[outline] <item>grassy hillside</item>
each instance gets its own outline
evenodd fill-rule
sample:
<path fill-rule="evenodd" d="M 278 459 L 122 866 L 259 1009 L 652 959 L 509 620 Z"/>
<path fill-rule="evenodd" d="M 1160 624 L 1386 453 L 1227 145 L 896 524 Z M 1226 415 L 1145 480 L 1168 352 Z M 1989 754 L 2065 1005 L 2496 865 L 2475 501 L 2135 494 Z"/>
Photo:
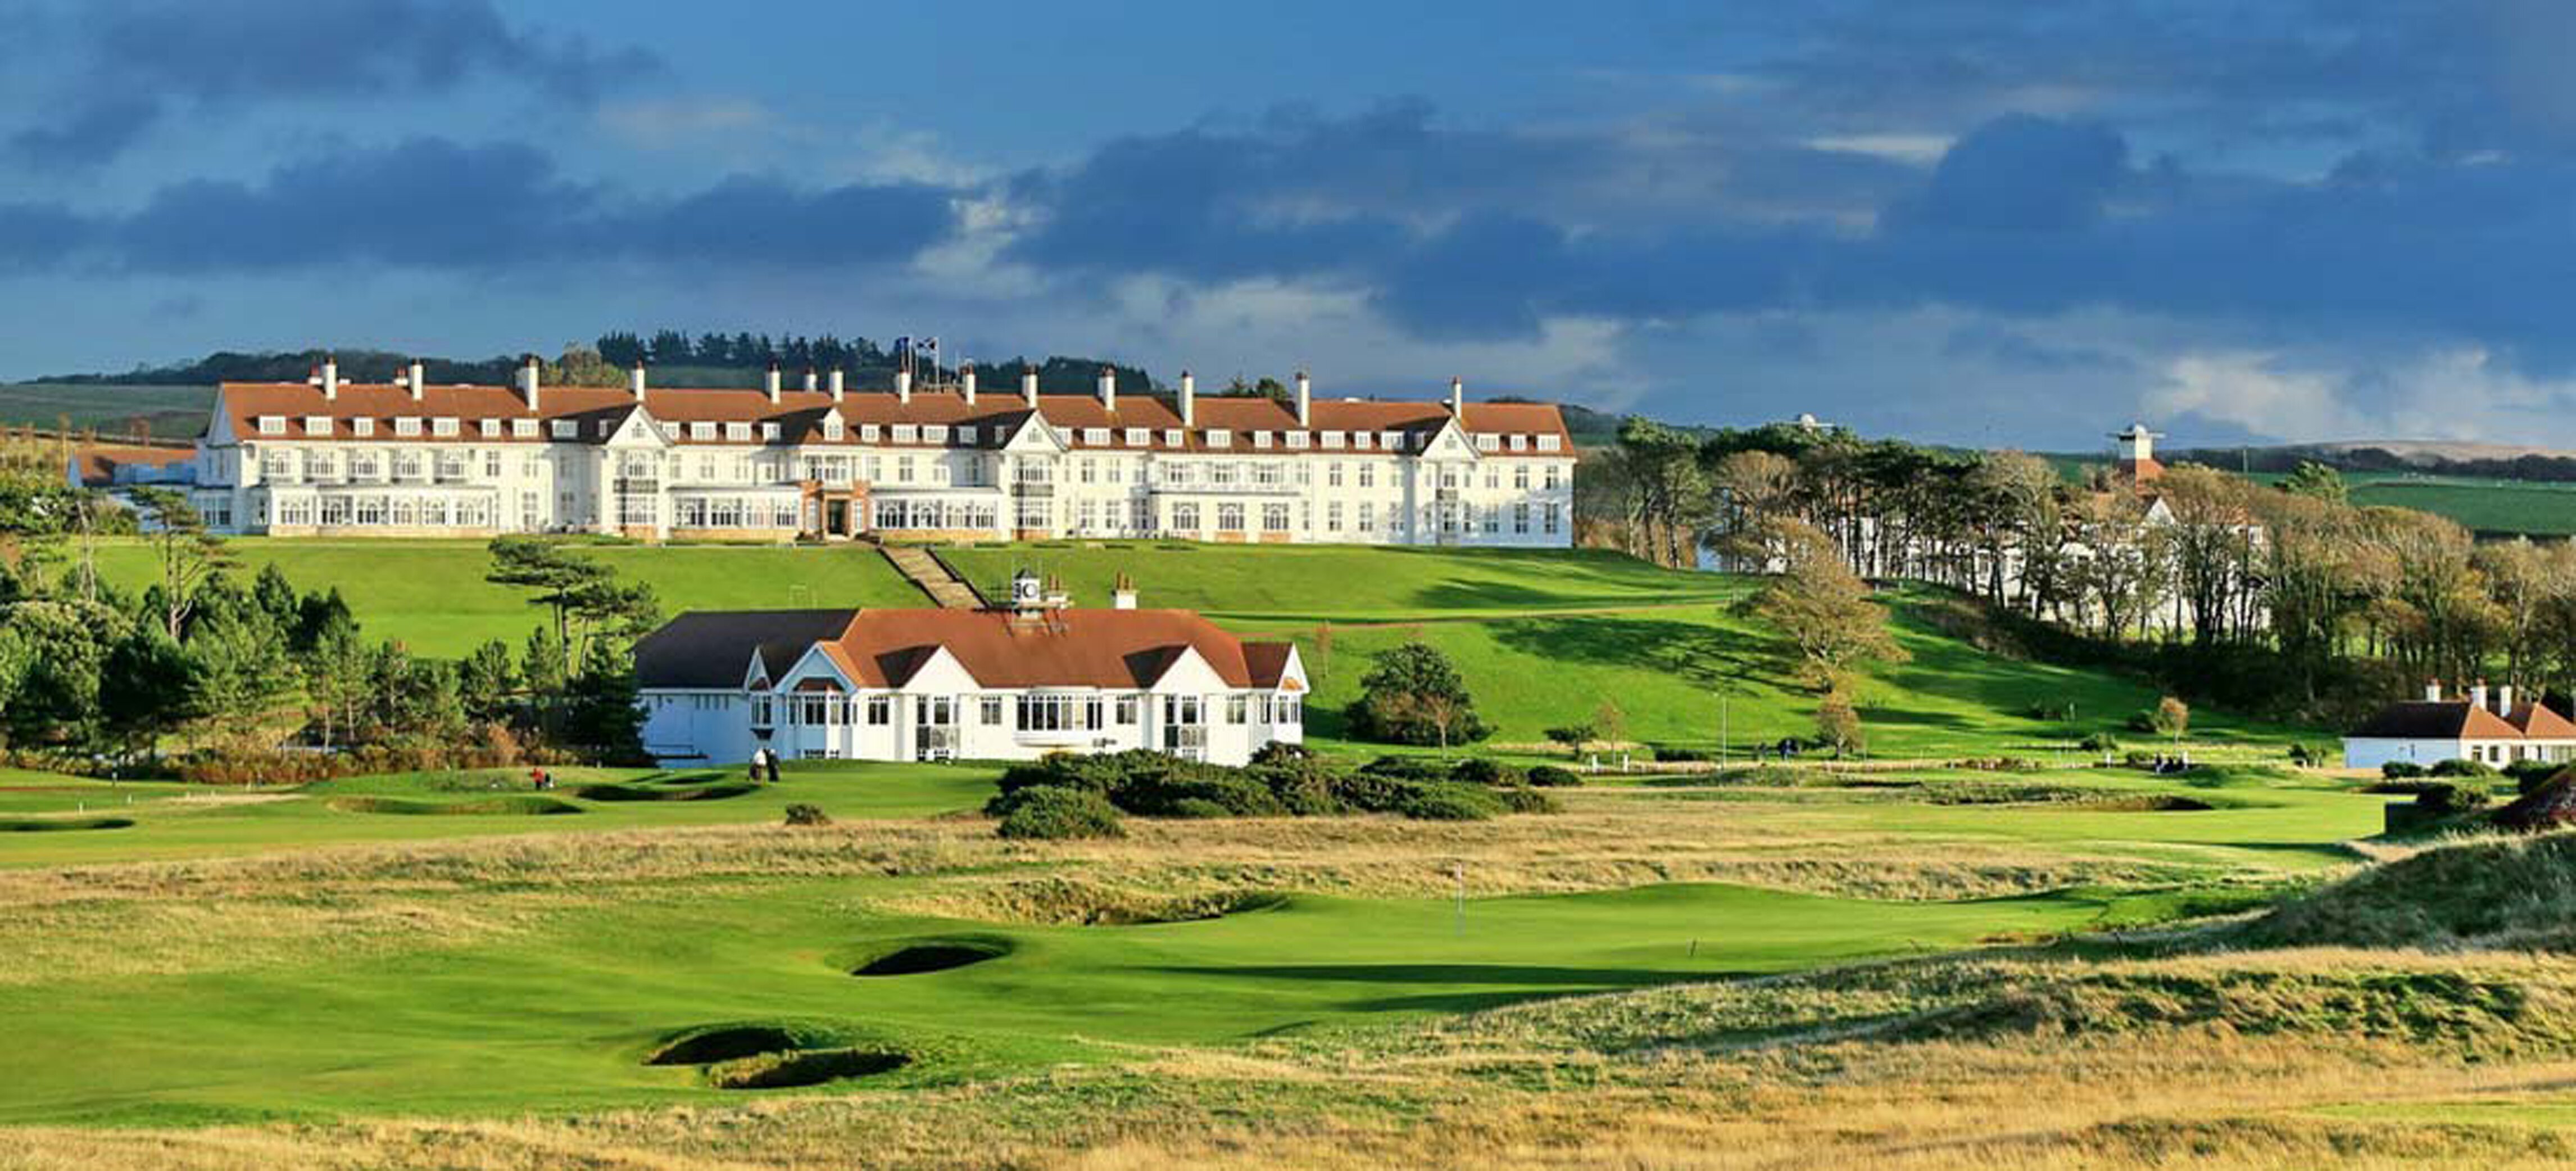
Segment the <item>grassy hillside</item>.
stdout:
<path fill-rule="evenodd" d="M 148 420 L 153 435 L 169 438 L 191 438 L 203 432 L 216 393 L 212 386 L 104 385 L 49 383 L 0 384 L 0 423 L 57 428 L 66 417 L 74 430 L 94 427 L 106 434 L 125 434 L 129 421 L 138 416 Z"/>
<path fill-rule="evenodd" d="M 299 540 L 249 538 L 229 542 L 246 576 L 274 563 L 301 591 L 338 587 L 370 637 L 402 639 L 416 654 L 459 657 L 487 639 L 500 638 L 517 645 L 543 618 L 522 592 L 483 581 L 489 560 L 484 543 L 471 541 Z M 588 551 L 599 560 L 657 589 L 667 613 L 690 609 L 924 604 L 922 596 L 871 548 L 851 546 L 816 548 L 600 545 Z M 140 541 L 113 542 L 101 552 L 102 574 L 121 587 L 140 590 L 158 573 L 152 550 Z"/>

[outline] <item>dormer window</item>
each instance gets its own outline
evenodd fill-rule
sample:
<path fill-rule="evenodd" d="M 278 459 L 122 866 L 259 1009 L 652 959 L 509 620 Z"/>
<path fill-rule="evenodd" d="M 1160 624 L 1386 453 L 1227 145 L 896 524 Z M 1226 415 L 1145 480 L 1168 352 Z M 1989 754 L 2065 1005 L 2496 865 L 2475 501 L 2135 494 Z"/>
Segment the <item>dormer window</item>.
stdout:
<path fill-rule="evenodd" d="M 1257 449 L 1269 449 L 1272 445 L 1272 433 L 1265 431 L 1251 432 L 1252 446 Z"/>
<path fill-rule="evenodd" d="M 1372 448 L 1372 433 L 1366 432 L 1354 432 L 1351 437 L 1354 450 L 1368 450 Z"/>
<path fill-rule="evenodd" d="M 569 440 L 578 438 L 578 421 L 567 419 L 557 419 L 551 421 L 550 433 L 553 439 Z"/>
<path fill-rule="evenodd" d="M 1545 452 L 1552 452 L 1561 450 L 1561 437 L 1553 434 L 1544 434 L 1537 437 L 1538 450 Z"/>
<path fill-rule="evenodd" d="M 535 438 L 538 434 L 537 420 L 521 418 L 511 420 L 511 432 L 514 438 Z"/>
<path fill-rule="evenodd" d="M 1518 433 L 1508 436 L 1508 450 L 1515 452 L 1521 452 L 1527 450 L 1529 437 Z"/>
<path fill-rule="evenodd" d="M 1124 430 L 1123 443 L 1129 446 L 1142 447 L 1150 445 L 1150 430 L 1143 428 L 1128 428 Z"/>
<path fill-rule="evenodd" d="M 689 437 L 694 440 L 711 441 L 717 437 L 717 425 L 711 421 L 694 421 L 688 424 Z"/>
<path fill-rule="evenodd" d="M 421 432 L 421 419 L 414 417 L 399 417 L 394 420 L 394 432 L 397 436 L 406 437 L 418 436 Z"/>
<path fill-rule="evenodd" d="M 893 441 L 899 443 L 913 443 L 918 441 L 918 426 L 911 424 L 897 424 L 892 427 L 891 436 Z"/>
<path fill-rule="evenodd" d="M 1389 451 L 1397 451 L 1402 449 L 1404 445 L 1404 436 L 1402 432 L 1380 432 L 1379 439 L 1379 444 L 1382 449 Z"/>
<path fill-rule="evenodd" d="M 1310 438 L 1309 433 L 1302 431 L 1294 431 L 1285 434 L 1286 446 L 1291 449 L 1302 450 L 1308 448 Z"/>
<path fill-rule="evenodd" d="M 1083 429 L 1081 436 L 1082 443 L 1089 446 L 1101 446 L 1109 443 L 1110 429 L 1103 427 L 1092 427 Z"/>
<path fill-rule="evenodd" d="M 1226 429 L 1210 429 L 1204 432 L 1205 441 L 1210 448 L 1229 448 L 1231 444 L 1231 431 Z"/>
<path fill-rule="evenodd" d="M 259 416 L 257 423 L 258 432 L 263 435 L 283 435 L 287 433 L 286 419 L 282 416 Z"/>
<path fill-rule="evenodd" d="M 881 438 L 881 430 L 878 424 L 867 423 L 861 425 L 860 436 L 862 441 L 868 443 L 878 442 Z"/>
<path fill-rule="evenodd" d="M 948 425 L 932 424 L 922 426 L 921 431 L 923 440 L 928 443 L 946 445 L 949 435 Z"/>
<path fill-rule="evenodd" d="M 1500 436 L 1489 433 L 1485 433 L 1475 436 L 1475 445 L 1479 451 L 1491 452 L 1501 450 Z"/>
<path fill-rule="evenodd" d="M 841 419 L 836 416 L 825 417 L 822 426 L 822 434 L 827 441 L 839 441 L 843 439 L 845 434 L 845 428 Z"/>
<path fill-rule="evenodd" d="M 782 429 L 781 424 L 774 422 L 761 422 L 760 427 L 761 438 L 765 441 L 774 442 L 780 439 L 782 435 Z"/>
<path fill-rule="evenodd" d="M 329 436 L 332 431 L 331 420 L 326 416 L 307 416 L 303 422 L 303 432 L 308 436 Z"/>
<path fill-rule="evenodd" d="M 1179 429 L 1165 429 L 1164 434 L 1164 442 L 1166 446 L 1176 448 L 1184 447 L 1186 443 L 1186 433 Z"/>
<path fill-rule="evenodd" d="M 460 427 L 459 420 L 452 418 L 437 418 L 432 421 L 432 431 L 434 435 L 441 437 L 457 437 L 460 433 Z"/>
<path fill-rule="evenodd" d="M 478 428 L 481 436 L 487 438 L 497 438 L 501 436 L 503 431 L 501 421 L 497 419 L 487 418 L 479 421 Z"/>
<path fill-rule="evenodd" d="M 361 437 L 367 437 L 374 435 L 374 424 L 375 420 L 369 417 L 358 417 L 350 420 L 353 435 Z"/>
<path fill-rule="evenodd" d="M 724 426 L 724 435 L 726 440 L 734 442 L 748 442 L 751 437 L 751 428 L 749 422 L 727 422 Z"/>
<path fill-rule="evenodd" d="M 1337 450 L 1346 447 L 1347 438 L 1344 432 L 1336 430 L 1321 432 L 1321 443 L 1324 448 Z"/>

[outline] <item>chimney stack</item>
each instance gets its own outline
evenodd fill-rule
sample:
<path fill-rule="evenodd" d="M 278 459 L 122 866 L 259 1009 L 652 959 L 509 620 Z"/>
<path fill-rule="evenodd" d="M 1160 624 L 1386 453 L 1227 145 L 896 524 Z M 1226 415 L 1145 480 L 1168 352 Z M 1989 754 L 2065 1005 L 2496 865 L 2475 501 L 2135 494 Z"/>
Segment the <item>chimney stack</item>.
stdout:
<path fill-rule="evenodd" d="M 1311 381 L 1307 372 L 1299 369 L 1295 377 L 1295 412 L 1298 425 L 1302 428 L 1310 425 L 1311 415 Z"/>
<path fill-rule="evenodd" d="M 802 389 L 809 394 L 819 390 L 819 377 L 815 367 L 809 366 L 803 372 Z"/>
<path fill-rule="evenodd" d="M 535 354 L 526 354 L 523 358 L 519 374 L 519 388 L 531 412 L 539 409 L 541 390 L 541 362 Z"/>
<path fill-rule="evenodd" d="M 2443 696 L 2440 681 L 2436 678 L 2427 681 L 2424 691 L 2423 698 L 2426 702 L 2439 702 Z"/>
<path fill-rule="evenodd" d="M 2495 712 L 2501 716 L 2509 716 L 2514 708 L 2514 687 L 2508 684 L 2497 687 Z"/>
<path fill-rule="evenodd" d="M 1098 395 L 1103 408 L 1110 411 L 1115 411 L 1117 390 L 1116 373 L 1113 367 L 1104 366 L 1101 370 L 1098 382 Z"/>
<path fill-rule="evenodd" d="M 422 398 L 425 390 L 425 364 L 415 359 L 407 365 L 407 375 L 411 396 L 416 401 Z"/>
<path fill-rule="evenodd" d="M 1194 426 L 1195 381 L 1192 373 L 1187 370 L 1181 371 L 1178 402 L 1178 413 L 1183 427 Z"/>
<path fill-rule="evenodd" d="M 1039 404 L 1039 376 L 1035 365 L 1024 366 L 1021 382 L 1022 395 L 1028 408 L 1035 409 Z"/>
<path fill-rule="evenodd" d="M 894 382 L 895 392 L 899 403 L 910 404 L 912 392 L 912 372 L 907 369 L 899 369 L 895 374 Z"/>
<path fill-rule="evenodd" d="M 781 371 L 778 363 L 771 360 L 766 370 L 764 382 L 764 392 L 768 401 L 774 404 L 781 401 Z"/>
<path fill-rule="evenodd" d="M 1453 377 L 1451 384 L 1449 398 L 1449 408 L 1453 416 L 1463 419 L 1464 394 L 1463 379 L 1458 377 Z"/>
<path fill-rule="evenodd" d="M 643 362 L 638 361 L 631 368 L 629 374 L 629 387 L 632 397 L 639 403 L 645 399 L 647 386 L 647 371 Z"/>
<path fill-rule="evenodd" d="M 319 381 L 325 400 L 335 400 L 339 383 L 336 359 L 334 355 L 326 354 L 319 371 Z"/>
<path fill-rule="evenodd" d="M 837 367 L 829 371 L 827 382 L 828 391 L 832 400 L 837 403 L 844 400 L 845 392 L 845 374 L 843 370 Z"/>
<path fill-rule="evenodd" d="M 1113 610 L 1134 610 L 1138 608 L 1138 594 L 1132 578 L 1122 571 L 1117 575 L 1112 595 Z"/>
<path fill-rule="evenodd" d="M 971 361 L 961 362 L 959 369 L 960 383 L 960 391 L 964 404 L 971 406 L 975 404 L 977 392 L 977 377 L 974 365 Z"/>
<path fill-rule="evenodd" d="M 2480 678 L 2471 687 L 2468 698 L 2471 705 L 2478 708 L 2487 708 L 2489 692 L 2485 679 Z"/>

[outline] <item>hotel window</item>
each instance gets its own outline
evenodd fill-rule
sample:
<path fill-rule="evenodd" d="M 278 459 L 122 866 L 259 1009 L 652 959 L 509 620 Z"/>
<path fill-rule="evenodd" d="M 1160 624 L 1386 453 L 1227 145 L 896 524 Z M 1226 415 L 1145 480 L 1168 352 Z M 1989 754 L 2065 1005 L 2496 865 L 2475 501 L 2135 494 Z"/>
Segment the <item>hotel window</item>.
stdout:
<path fill-rule="evenodd" d="M 290 480 L 296 476 L 296 462 L 295 453 L 288 451 L 270 451 L 263 453 L 260 463 L 262 478 L 272 480 Z"/>
<path fill-rule="evenodd" d="M 1123 434 L 1123 441 L 1126 445 L 1140 447 L 1150 445 L 1150 430 L 1142 428 L 1126 428 Z"/>
<path fill-rule="evenodd" d="M 532 419 L 514 419 L 511 423 L 512 436 L 519 438 L 534 438 L 538 435 L 537 421 Z"/>
<path fill-rule="evenodd" d="M 1371 463 L 1363 462 L 1358 465 L 1358 486 L 1362 488 L 1373 488 L 1375 484 L 1375 466 Z"/>
<path fill-rule="evenodd" d="M 1140 710 L 1140 698 L 1133 695 L 1123 695 L 1116 698 L 1114 708 L 1115 723 L 1122 726 L 1132 726 L 1138 723 Z"/>
<path fill-rule="evenodd" d="M 878 424 L 866 423 L 861 426 L 860 434 L 862 442 L 874 443 L 881 439 L 881 430 Z"/>
<path fill-rule="evenodd" d="M 1272 446 L 1272 433 L 1265 431 L 1252 432 L 1250 436 L 1253 448 L 1266 450 Z"/>
<path fill-rule="evenodd" d="M 1002 696 L 988 695 L 980 697 L 979 706 L 980 723 L 986 726 L 999 726 L 1003 723 L 1005 714 L 1005 702 Z"/>
<path fill-rule="evenodd" d="M 499 438 L 502 433 L 501 421 L 497 419 L 486 418 L 478 421 L 478 430 L 480 435 L 485 438 Z"/>
<path fill-rule="evenodd" d="M 409 450 L 397 450 L 393 456 L 392 470 L 394 478 L 400 480 L 417 479 L 423 472 L 423 461 L 420 452 Z"/>
<path fill-rule="evenodd" d="M 1553 434 L 1537 436 L 1537 442 L 1538 450 L 1545 452 L 1553 452 L 1561 449 L 1561 437 Z"/>
<path fill-rule="evenodd" d="M 716 438 L 717 430 L 716 425 L 709 421 L 695 421 L 688 424 L 688 433 L 690 438 L 694 440 L 712 440 Z"/>
<path fill-rule="evenodd" d="M 1483 433 L 1475 436 L 1475 445 L 1479 451 L 1489 452 L 1499 450 L 1500 444 L 1500 437 L 1492 433 Z"/>
<path fill-rule="evenodd" d="M 1286 446 L 1291 449 L 1305 450 L 1309 445 L 1309 434 L 1300 430 L 1296 432 L 1290 432 L 1285 435 Z"/>
<path fill-rule="evenodd" d="M 1341 431 L 1326 431 L 1322 433 L 1322 446 L 1327 449 L 1342 449 L 1346 443 L 1345 433 Z"/>
<path fill-rule="evenodd" d="M 394 432 L 397 436 L 408 437 L 418 436 L 421 432 L 421 420 L 415 417 L 399 417 L 394 420 Z"/>
<path fill-rule="evenodd" d="M 1327 502 L 1326 525 L 1326 532 L 1337 533 L 1342 532 L 1343 522 L 1343 505 L 1341 501 L 1336 500 Z"/>
<path fill-rule="evenodd" d="M 1217 510 L 1218 528 L 1224 532 L 1242 532 L 1245 527 L 1245 519 L 1244 506 L 1239 503 L 1220 503 Z"/>
<path fill-rule="evenodd" d="M 1364 533 L 1374 532 L 1376 527 L 1375 522 L 1375 507 L 1374 502 L 1364 501 L 1358 505 L 1357 522 L 1357 530 Z"/>
<path fill-rule="evenodd" d="M 1529 466 L 1524 463 L 1515 465 L 1513 469 L 1513 487 L 1518 490 L 1526 491 L 1530 485 Z"/>
<path fill-rule="evenodd" d="M 915 476 L 915 464 L 914 457 L 908 454 L 896 458 L 896 482 L 906 484 L 913 483 Z"/>
<path fill-rule="evenodd" d="M 1096 726 L 1101 702 L 1098 697 L 1055 694 L 1024 694 L 1017 699 L 1018 729 L 1022 731 L 1058 731 L 1079 730 Z"/>
<path fill-rule="evenodd" d="M 384 497 L 370 495 L 359 497 L 356 502 L 355 513 L 355 521 L 358 525 L 369 526 L 382 526 L 386 519 L 386 502 Z"/>
<path fill-rule="evenodd" d="M 435 462 L 437 478 L 443 481 L 452 480 L 461 480 L 466 476 L 467 459 L 468 453 L 454 450 L 443 450 L 436 453 Z"/>
<path fill-rule="evenodd" d="M 303 424 L 304 433 L 309 436 L 328 436 L 331 432 L 331 422 L 326 416 L 307 416 Z"/>
<path fill-rule="evenodd" d="M 1285 532 L 1289 530 L 1290 509 L 1286 503 L 1268 503 L 1263 506 L 1263 528 L 1265 532 Z"/>
<path fill-rule="evenodd" d="M 350 474 L 353 479 L 373 480 L 379 477 L 381 466 L 379 453 L 371 451 L 352 452 L 350 459 Z"/>
<path fill-rule="evenodd" d="M 1231 434 L 1229 430 L 1223 429 L 1210 429 L 1204 432 L 1205 441 L 1208 446 L 1214 448 L 1229 448 L 1231 444 Z"/>
<path fill-rule="evenodd" d="M 483 476 L 488 480 L 498 481 L 503 476 L 503 454 L 497 450 L 488 450 L 483 453 Z"/>
<path fill-rule="evenodd" d="M 1085 445 L 1096 446 L 1107 445 L 1110 441 L 1110 429 L 1101 427 L 1084 428 L 1081 434 L 1081 440 Z"/>
<path fill-rule="evenodd" d="M 1490 534 L 1498 533 L 1500 528 L 1501 509 L 1497 506 L 1482 509 L 1482 524 L 1484 532 Z M 1478 510 L 1472 505 L 1468 505 L 1471 519 L 1475 516 Z"/>
<path fill-rule="evenodd" d="M 1174 505 L 1172 513 L 1172 525 L 1175 530 L 1187 532 L 1199 530 L 1200 524 L 1199 505 L 1191 502 L 1179 502 Z"/>
<path fill-rule="evenodd" d="M 1548 534 L 1554 534 L 1559 531 L 1560 523 L 1560 505 L 1550 501 L 1543 506 L 1543 531 Z"/>
<path fill-rule="evenodd" d="M 1372 433 L 1364 432 L 1354 432 L 1352 436 L 1352 447 L 1357 450 L 1367 450 L 1371 448 L 1372 442 Z"/>
<path fill-rule="evenodd" d="M 1343 486 L 1343 464 L 1338 461 L 1327 464 L 1326 486 L 1337 488 Z"/>
<path fill-rule="evenodd" d="M 923 425 L 921 431 L 923 442 L 945 445 L 949 438 L 949 428 L 945 425 Z"/>
<path fill-rule="evenodd" d="M 1184 431 L 1176 429 L 1167 429 L 1164 433 L 1164 442 L 1166 446 L 1176 448 L 1186 446 L 1186 435 Z"/>
<path fill-rule="evenodd" d="M 751 436 L 750 424 L 746 422 L 726 422 L 724 426 L 724 436 L 728 441 L 737 442 L 745 442 L 750 440 Z"/>
<path fill-rule="evenodd" d="M 1248 697 L 1240 694 L 1228 695 L 1225 710 L 1225 722 L 1234 725 L 1240 725 L 1247 722 L 1248 712 Z"/>
<path fill-rule="evenodd" d="M 781 424 L 774 422 L 762 422 L 760 426 L 760 433 L 763 441 L 776 442 L 781 438 L 782 434 Z"/>
<path fill-rule="evenodd" d="M 1208 465 L 1209 483 L 1216 486 L 1231 486 L 1237 483 L 1238 466 L 1229 462 L 1220 462 Z"/>
<path fill-rule="evenodd" d="M 1550 465 L 1545 470 L 1545 478 L 1544 489 L 1555 492 L 1560 486 L 1560 469 L 1554 465 Z"/>
<path fill-rule="evenodd" d="M 1298 696 L 1288 695 L 1272 697 L 1272 722 L 1277 725 L 1290 726 L 1302 724 L 1302 698 Z"/>
<path fill-rule="evenodd" d="M 568 440 L 577 438 L 578 430 L 578 424 L 576 420 L 559 419 L 551 421 L 550 431 L 553 439 Z"/>
<path fill-rule="evenodd" d="M 321 501 L 320 524 L 327 526 L 345 526 L 350 523 L 351 511 L 349 498 L 337 495 L 324 497 Z"/>
<path fill-rule="evenodd" d="M 313 523 L 315 511 L 314 502 L 310 497 L 295 497 L 282 500 L 278 503 L 279 523 L 296 526 L 309 526 Z"/>
<path fill-rule="evenodd" d="M 899 424 L 893 426 L 891 430 L 891 438 L 893 442 L 902 443 L 912 443 L 918 441 L 918 427 L 910 424 Z"/>
<path fill-rule="evenodd" d="M 1283 469 L 1281 464 L 1275 461 L 1264 461 L 1253 465 L 1253 483 L 1262 486 L 1277 486 L 1283 483 Z"/>
<path fill-rule="evenodd" d="M 873 695 L 866 698 L 865 709 L 866 725 L 871 726 L 887 726 L 891 724 L 893 709 L 893 697 L 882 695 Z"/>
<path fill-rule="evenodd" d="M 1500 472 L 1498 467 L 1488 465 L 1483 470 L 1484 488 L 1491 490 L 1498 488 L 1500 484 L 1499 478 Z"/>
<path fill-rule="evenodd" d="M 283 416 L 259 416 L 257 423 L 258 432 L 263 435 L 283 435 L 287 433 L 287 422 Z"/>
<path fill-rule="evenodd" d="M 753 716 L 752 723 L 754 727 L 769 727 L 774 725 L 773 697 L 769 695 L 753 696 Z"/>
<path fill-rule="evenodd" d="M 452 418 L 437 418 L 432 421 L 432 434 L 441 437 L 456 437 L 460 432 L 459 420 Z"/>
<path fill-rule="evenodd" d="M 309 478 L 320 480 L 335 479 L 339 474 L 338 457 L 337 453 L 328 451 L 315 451 L 307 454 L 307 473 Z"/>
<path fill-rule="evenodd" d="M 1378 441 L 1381 448 L 1388 451 L 1398 451 L 1404 447 L 1404 441 L 1403 432 L 1381 432 Z"/>
<path fill-rule="evenodd" d="M 1527 449 L 1527 436 L 1520 434 L 1513 434 L 1508 437 L 1508 450 L 1515 452 L 1521 452 Z"/>
<path fill-rule="evenodd" d="M 365 417 L 350 419 L 353 436 L 367 437 L 374 435 L 374 419 Z"/>

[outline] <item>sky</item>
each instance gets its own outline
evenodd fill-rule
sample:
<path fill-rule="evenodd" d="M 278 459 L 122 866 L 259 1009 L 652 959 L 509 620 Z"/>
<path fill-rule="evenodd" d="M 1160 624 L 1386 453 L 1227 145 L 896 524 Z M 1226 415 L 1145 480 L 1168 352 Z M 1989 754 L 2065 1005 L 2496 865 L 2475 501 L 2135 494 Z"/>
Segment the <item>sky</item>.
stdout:
<path fill-rule="evenodd" d="M 374 348 L 464 356 L 552 350 L 610 329 L 940 336 L 949 356 L 1079 353 L 1214 379 L 1312 370 L 1320 394 L 1519 393 L 1687 422 L 1745 425 L 1810 413 L 1866 432 L 1936 442 L 2081 451 L 2136 417 L 2183 445 L 2410 437 L 2576 447 L 2576 4 L 2551 1 L 1814 0 L 1792 5 L 1705 0 L 1168 2 L 655 4 L 604 0 L 0 0 L 0 378 L 131 367 L 226 349 Z"/>

